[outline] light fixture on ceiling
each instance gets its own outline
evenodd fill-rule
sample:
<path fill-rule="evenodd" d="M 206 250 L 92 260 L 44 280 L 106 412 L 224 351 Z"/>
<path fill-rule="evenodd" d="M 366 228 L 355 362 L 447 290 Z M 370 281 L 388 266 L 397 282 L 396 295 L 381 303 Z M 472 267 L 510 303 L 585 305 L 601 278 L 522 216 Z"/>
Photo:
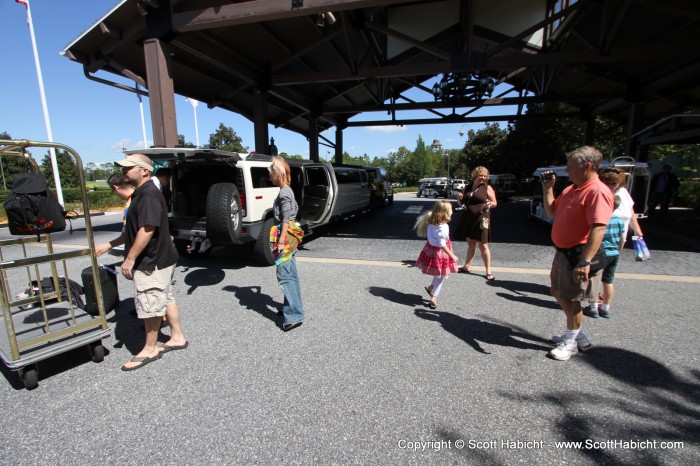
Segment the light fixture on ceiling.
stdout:
<path fill-rule="evenodd" d="M 490 97 L 496 83 L 496 80 L 485 74 L 475 72 L 473 73 L 445 73 L 440 81 L 435 83 L 432 90 L 435 100 L 455 104 L 463 104 L 473 100 L 478 100 L 486 96 Z"/>
<path fill-rule="evenodd" d="M 336 19 L 332 12 L 327 12 L 325 13 L 319 13 L 317 16 L 316 21 L 316 25 L 319 27 L 323 27 L 327 25 L 329 26 L 333 25 L 336 21 Z"/>

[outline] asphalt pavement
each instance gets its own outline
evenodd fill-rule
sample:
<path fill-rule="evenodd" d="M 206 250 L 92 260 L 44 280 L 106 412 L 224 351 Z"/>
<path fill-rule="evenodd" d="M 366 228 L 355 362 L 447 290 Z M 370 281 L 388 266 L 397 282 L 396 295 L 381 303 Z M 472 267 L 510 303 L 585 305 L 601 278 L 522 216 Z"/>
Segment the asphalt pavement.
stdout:
<path fill-rule="evenodd" d="M 436 310 L 429 310 L 423 288 L 431 281 L 412 265 L 425 242 L 411 230 L 415 217 L 435 201 L 399 193 L 394 203 L 371 216 L 319 229 L 306 237 L 297 258 L 307 319 L 300 328 L 284 334 L 274 321 L 283 299 L 272 268 L 255 265 L 246 248 L 216 248 L 207 255 L 182 257 L 177 266 L 175 290 L 189 347 L 131 373 L 118 370 L 143 345 L 143 326 L 133 315 L 133 284 L 119 277 L 121 305 L 107 316 L 112 336 L 104 341 L 109 354 L 101 364 L 93 363 L 83 347 L 39 362 L 39 388 L 26 392 L 15 373 L 2 367 L 0 406 L 5 426 L 0 442 L 0 464 L 402 464 L 698 464 L 700 460 L 700 359 L 692 329 L 699 327 L 700 252 L 682 243 L 646 232 L 653 259 L 635 263 L 632 249 L 625 249 L 618 269 L 612 319 L 586 319 L 584 326 L 594 346 L 565 363 L 547 359 L 551 336 L 564 330 L 564 315 L 548 292 L 548 271 L 553 255 L 548 226 L 527 219 L 527 203 L 502 203 L 492 214 L 492 248 L 495 282 L 486 282 L 478 256 L 472 274 L 454 274 L 446 281 Z M 96 244 L 113 238 L 121 227 L 119 214 L 92 218 Z M 69 250 L 86 244 L 84 225 L 78 220 L 72 231 L 53 235 L 56 250 Z M 69 277 L 76 279 L 88 260 L 67 265 Z M 463 260 L 466 243 L 454 242 L 457 255 Z M 12 277 L 11 285 L 21 288 L 22 278 Z M 116 258 L 103 256 L 100 263 L 114 263 Z"/>

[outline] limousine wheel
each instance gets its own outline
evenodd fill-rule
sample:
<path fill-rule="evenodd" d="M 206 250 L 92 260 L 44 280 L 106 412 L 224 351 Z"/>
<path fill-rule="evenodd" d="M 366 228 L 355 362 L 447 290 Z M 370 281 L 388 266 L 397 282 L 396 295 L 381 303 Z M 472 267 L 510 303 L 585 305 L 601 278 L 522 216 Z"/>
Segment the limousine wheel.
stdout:
<path fill-rule="evenodd" d="M 272 244 L 269 240 L 271 228 L 276 224 L 274 218 L 269 218 L 263 222 L 261 230 L 253 249 L 253 256 L 255 261 L 263 265 L 274 265 L 275 261 L 275 256 L 272 249 Z"/>
<path fill-rule="evenodd" d="M 206 211 L 207 225 L 207 234 L 213 243 L 221 245 L 230 245 L 235 243 L 240 232 L 241 224 L 241 207 L 239 194 L 235 185 L 231 183 L 216 183 L 210 187 L 207 197 Z"/>

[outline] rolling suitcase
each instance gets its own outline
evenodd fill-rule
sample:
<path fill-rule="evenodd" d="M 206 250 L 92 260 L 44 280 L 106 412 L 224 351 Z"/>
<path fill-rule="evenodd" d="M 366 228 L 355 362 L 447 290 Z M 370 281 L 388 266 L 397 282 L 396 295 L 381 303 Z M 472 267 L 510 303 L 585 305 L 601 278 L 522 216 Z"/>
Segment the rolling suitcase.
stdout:
<path fill-rule="evenodd" d="M 118 292 L 117 281 L 117 274 L 116 269 L 110 266 L 102 265 L 99 268 L 99 277 L 102 289 L 102 294 L 105 312 L 108 313 L 117 307 L 120 301 Z M 88 267 L 81 272 L 81 276 L 85 294 L 86 312 L 92 315 L 98 315 L 99 313 L 93 275 L 92 268 Z"/>

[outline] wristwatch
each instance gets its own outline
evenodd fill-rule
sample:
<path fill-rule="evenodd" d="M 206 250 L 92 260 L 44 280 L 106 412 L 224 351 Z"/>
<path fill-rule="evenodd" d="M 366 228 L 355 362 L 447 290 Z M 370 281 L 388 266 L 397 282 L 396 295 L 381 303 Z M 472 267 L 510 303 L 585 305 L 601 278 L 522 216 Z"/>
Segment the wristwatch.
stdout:
<path fill-rule="evenodd" d="M 590 264 L 592 263 L 588 260 L 584 258 L 581 258 L 579 261 L 579 266 L 584 267 L 592 265 Z"/>

